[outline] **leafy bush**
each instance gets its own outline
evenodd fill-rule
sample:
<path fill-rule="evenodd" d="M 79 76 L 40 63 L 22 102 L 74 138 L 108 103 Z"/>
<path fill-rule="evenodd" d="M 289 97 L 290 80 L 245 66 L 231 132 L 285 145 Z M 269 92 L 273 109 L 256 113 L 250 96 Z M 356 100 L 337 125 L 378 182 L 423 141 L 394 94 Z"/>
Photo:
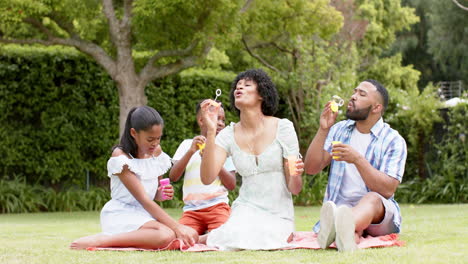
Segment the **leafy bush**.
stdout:
<path fill-rule="evenodd" d="M 448 120 L 444 128 L 444 134 L 441 141 L 433 146 L 429 156 L 427 166 L 429 171 L 428 178 L 424 179 L 416 178 L 402 184 L 398 189 L 396 195 L 398 200 L 403 202 L 420 203 L 436 202 L 445 203 L 464 203 L 468 202 L 468 172 L 467 168 L 468 160 L 468 145 L 466 142 L 466 127 L 468 127 L 468 121 L 466 117 L 468 104 L 464 103 L 450 109 L 448 115 Z"/>
<path fill-rule="evenodd" d="M 101 210 L 103 206 L 110 198 L 109 191 L 102 188 L 92 188 L 88 191 L 80 190 L 57 191 L 40 185 L 30 185 L 25 182 L 24 178 L 19 177 L 15 177 L 14 180 L 8 180 L 0 179 L 0 213 L 22 213 L 47 211 L 51 212 L 58 211 L 83 211 L 81 210 L 91 211 Z"/>
<path fill-rule="evenodd" d="M 326 188 L 327 183 L 328 179 L 328 174 L 325 170 L 320 173 L 315 175 L 308 175 L 303 177 L 303 186 L 301 192 L 297 195 L 293 197 L 294 204 L 303 206 L 320 205 L 322 202 Z"/>
<path fill-rule="evenodd" d="M 0 162 L 3 177 L 17 173 L 23 174 L 30 185 L 36 183 L 47 186 L 65 183 L 76 185 L 84 185 L 85 169 L 88 169 L 93 177 L 102 179 L 105 175 L 105 163 L 111 147 L 116 141 L 117 127 L 114 120 L 118 120 L 118 107 L 117 92 L 112 81 L 100 68 L 85 57 L 76 52 L 59 49 L 49 49 L 3 48 L 0 57 L 0 97 L 3 101 L 0 105 L 1 117 L 0 137 L 2 142 L 0 149 L 4 154 Z"/>
<path fill-rule="evenodd" d="M 14 181 L 7 181 L 0 178 L 0 209 L 1 213 L 16 213 L 37 212 L 45 209 L 47 205 L 42 199 L 47 193 L 46 189 L 41 186 L 37 185 L 31 186 L 26 184 L 26 182 L 19 177 L 16 177 Z"/>

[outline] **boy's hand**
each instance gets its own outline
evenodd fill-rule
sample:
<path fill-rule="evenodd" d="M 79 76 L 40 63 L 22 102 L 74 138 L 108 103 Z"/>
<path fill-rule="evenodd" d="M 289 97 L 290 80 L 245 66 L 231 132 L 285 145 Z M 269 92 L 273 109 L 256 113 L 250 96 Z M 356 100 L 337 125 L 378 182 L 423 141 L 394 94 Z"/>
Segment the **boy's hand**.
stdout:
<path fill-rule="evenodd" d="M 191 147 L 190 148 L 190 152 L 191 150 L 194 154 L 197 150 L 200 150 L 201 153 L 204 146 L 206 139 L 204 136 L 200 135 L 195 137 L 194 136 L 192 143 Z"/>

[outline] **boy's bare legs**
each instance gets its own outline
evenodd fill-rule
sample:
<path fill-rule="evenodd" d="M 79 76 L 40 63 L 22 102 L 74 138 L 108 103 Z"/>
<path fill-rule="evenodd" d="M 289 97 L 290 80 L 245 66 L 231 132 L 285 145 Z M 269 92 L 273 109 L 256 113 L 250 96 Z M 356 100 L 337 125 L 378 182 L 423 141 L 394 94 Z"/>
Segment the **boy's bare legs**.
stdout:
<path fill-rule="evenodd" d="M 152 249 L 163 248 L 176 238 L 174 232 L 166 226 L 156 221 L 151 221 L 146 223 L 139 229 L 131 232 L 114 235 L 107 235 L 99 234 L 85 237 L 78 239 L 71 243 L 70 248 L 73 249 L 85 249 L 89 247 L 132 247 Z"/>

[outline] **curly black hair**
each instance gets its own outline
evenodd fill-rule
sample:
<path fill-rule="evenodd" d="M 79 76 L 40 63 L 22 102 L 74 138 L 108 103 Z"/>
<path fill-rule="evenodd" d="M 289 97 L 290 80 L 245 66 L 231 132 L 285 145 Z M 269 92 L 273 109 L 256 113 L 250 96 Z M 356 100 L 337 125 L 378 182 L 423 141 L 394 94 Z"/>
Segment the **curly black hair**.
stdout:
<path fill-rule="evenodd" d="M 255 82 L 257 86 L 257 90 L 262 100 L 261 110 L 264 115 L 269 116 L 273 116 L 277 111 L 279 102 L 279 98 L 278 93 L 276 87 L 267 74 L 261 69 L 250 69 L 243 72 L 239 73 L 232 83 L 231 85 L 230 98 L 230 105 L 232 109 L 236 112 L 239 117 L 240 111 L 235 106 L 235 102 L 234 91 L 235 93 L 237 83 L 241 80 L 250 80 Z"/>

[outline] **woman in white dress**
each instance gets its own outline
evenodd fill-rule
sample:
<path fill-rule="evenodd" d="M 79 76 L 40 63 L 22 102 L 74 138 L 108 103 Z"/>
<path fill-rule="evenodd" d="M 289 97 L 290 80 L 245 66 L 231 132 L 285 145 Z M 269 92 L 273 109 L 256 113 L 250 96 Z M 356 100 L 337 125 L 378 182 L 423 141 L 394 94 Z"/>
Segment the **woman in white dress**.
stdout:
<path fill-rule="evenodd" d="M 69 246 L 73 249 L 85 249 L 89 247 L 133 247 L 153 249 L 166 247 L 174 238 L 179 238 L 187 245 L 194 245 L 198 240 L 198 233 L 191 228 L 180 224 L 169 216 L 154 200 L 163 201 L 163 195 L 171 199 L 173 195 L 173 189 L 171 184 L 162 188 L 158 188 L 159 179 L 171 166 L 170 158 L 160 149 L 159 145 L 163 129 L 163 120 L 157 111 L 147 105 L 131 109 L 126 119 L 125 130 L 119 144 L 113 151 L 112 156 L 107 162 L 108 175 L 111 179 L 111 200 L 105 204 L 101 212 L 101 221 L 102 233 L 81 238 L 75 241 Z"/>
<path fill-rule="evenodd" d="M 216 117 L 218 108 L 206 100 L 202 105 L 203 116 L 208 128 L 206 144 L 201 166 L 202 180 L 204 184 L 209 184 L 215 179 L 227 156 L 232 156 L 234 164 L 242 178 L 242 185 L 240 189 L 239 196 L 232 205 L 232 213 L 228 221 L 219 228 L 200 238 L 200 242 L 205 242 L 209 246 L 215 246 L 222 250 L 238 250 L 242 249 L 259 250 L 266 250 L 283 248 L 287 247 L 295 228 L 294 223 L 294 211 L 292 199 L 292 194 L 298 194 L 302 187 L 303 162 L 299 156 L 299 147 L 297 137 L 292 122 L 286 119 L 280 119 L 273 117 L 278 105 L 278 95 L 274 85 L 266 73 L 261 70 L 249 70 L 239 74 L 232 84 L 230 95 L 231 105 L 239 114 L 240 120 L 237 124 L 232 123 L 218 134 L 216 138 Z M 292 172 L 289 174 L 287 157 L 298 157 Z"/>

